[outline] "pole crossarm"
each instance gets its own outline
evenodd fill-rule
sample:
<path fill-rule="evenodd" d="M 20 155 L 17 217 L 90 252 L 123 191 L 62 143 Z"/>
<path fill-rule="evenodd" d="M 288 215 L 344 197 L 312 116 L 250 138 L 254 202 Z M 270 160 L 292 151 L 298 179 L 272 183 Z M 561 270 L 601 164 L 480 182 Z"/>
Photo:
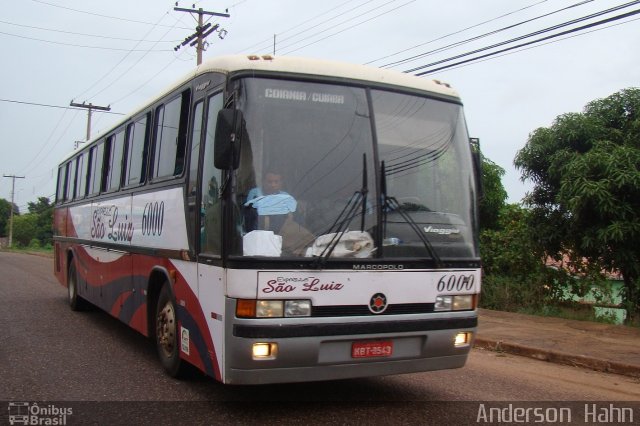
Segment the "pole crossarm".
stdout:
<path fill-rule="evenodd" d="M 84 101 L 82 104 L 76 103 L 72 100 L 69 105 L 73 107 L 83 108 L 87 109 L 88 113 L 87 124 L 86 138 L 87 142 L 90 138 L 91 130 L 91 116 L 93 110 L 104 111 L 109 111 L 111 110 L 110 106 L 105 106 L 107 107 L 95 105 L 91 103 L 87 104 Z"/>
<path fill-rule="evenodd" d="M 216 12 L 205 11 L 202 9 L 189 9 L 177 7 L 174 7 L 174 11 L 187 12 L 192 13 L 196 13 L 206 15 L 215 16 L 226 17 L 230 17 L 230 14 L 226 13 L 222 13 Z"/>
<path fill-rule="evenodd" d="M 174 7 L 174 11 L 185 12 L 198 15 L 196 28 L 193 34 L 185 38 L 183 42 L 175 47 L 173 51 L 176 51 L 188 44 L 196 47 L 196 57 L 197 65 L 202 64 L 202 52 L 205 50 L 204 41 L 206 37 L 215 31 L 217 31 L 220 26 L 219 24 L 212 25 L 210 23 L 204 24 L 203 16 L 207 15 L 209 16 L 230 17 L 230 14 L 217 12 L 206 11 L 201 8 L 197 9 L 190 9 L 178 7 Z M 220 39 L 225 38 L 221 36 Z M 226 30 L 222 30 L 226 33 Z"/>
<path fill-rule="evenodd" d="M 91 103 L 87 104 L 84 102 L 81 104 L 72 102 L 69 104 L 73 107 L 84 108 L 103 111 L 109 111 L 111 110 L 110 106 L 104 107 L 91 104 Z"/>

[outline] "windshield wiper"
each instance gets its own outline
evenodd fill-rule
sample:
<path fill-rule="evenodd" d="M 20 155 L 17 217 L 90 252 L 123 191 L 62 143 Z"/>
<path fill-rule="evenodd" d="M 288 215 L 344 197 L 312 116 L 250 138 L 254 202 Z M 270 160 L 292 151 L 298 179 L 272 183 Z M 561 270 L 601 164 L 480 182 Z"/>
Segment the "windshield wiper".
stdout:
<path fill-rule="evenodd" d="M 349 225 L 355 216 L 359 207 L 362 206 L 361 214 L 362 214 L 360 231 L 364 233 L 366 209 L 366 200 L 368 192 L 367 170 L 366 153 L 363 153 L 363 168 L 362 187 L 359 191 L 355 191 L 332 225 L 325 234 L 331 234 L 335 227 L 335 233 L 327 245 L 316 259 L 316 265 L 324 264 L 331 255 L 339 242 L 348 229 Z"/>
<path fill-rule="evenodd" d="M 381 187 L 382 203 L 383 239 L 386 234 L 387 216 L 389 211 L 396 211 L 405 221 L 411 228 L 419 238 L 427 251 L 434 261 L 437 268 L 443 268 L 444 266 L 439 256 L 426 236 L 420 229 L 418 225 L 408 212 L 407 213 L 394 197 L 387 196 L 385 163 L 382 160 L 381 165 Z"/>

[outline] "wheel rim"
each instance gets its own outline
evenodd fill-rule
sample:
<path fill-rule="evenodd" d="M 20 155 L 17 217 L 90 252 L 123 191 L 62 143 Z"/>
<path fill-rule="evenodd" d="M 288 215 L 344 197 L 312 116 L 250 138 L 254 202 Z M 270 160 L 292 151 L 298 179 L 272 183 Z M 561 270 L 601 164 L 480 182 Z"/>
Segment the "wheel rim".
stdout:
<path fill-rule="evenodd" d="M 171 302 L 167 302 L 159 312 L 157 318 L 157 337 L 159 346 L 166 357 L 170 357 L 173 355 L 175 347 L 176 325 L 175 316 L 175 312 Z"/>

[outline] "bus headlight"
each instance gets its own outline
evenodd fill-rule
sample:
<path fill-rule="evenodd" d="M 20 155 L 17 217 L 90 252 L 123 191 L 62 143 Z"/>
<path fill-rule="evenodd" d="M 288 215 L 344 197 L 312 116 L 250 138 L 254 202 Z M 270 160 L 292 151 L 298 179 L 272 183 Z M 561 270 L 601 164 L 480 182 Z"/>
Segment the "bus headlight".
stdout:
<path fill-rule="evenodd" d="M 307 317 L 311 315 L 311 304 L 310 300 L 290 300 L 284 302 L 284 317 Z"/>
<path fill-rule="evenodd" d="M 256 306 L 256 317 L 261 318 L 266 318 L 283 317 L 283 302 L 275 300 L 258 300 Z"/>
<path fill-rule="evenodd" d="M 443 295 L 435 297 L 436 299 L 434 307 L 434 311 L 438 312 L 445 311 L 474 310 L 476 306 L 476 299 L 475 295 Z"/>
<path fill-rule="evenodd" d="M 311 300 L 268 300 L 238 299 L 236 306 L 236 316 L 239 318 L 280 318 L 307 317 L 311 316 Z"/>

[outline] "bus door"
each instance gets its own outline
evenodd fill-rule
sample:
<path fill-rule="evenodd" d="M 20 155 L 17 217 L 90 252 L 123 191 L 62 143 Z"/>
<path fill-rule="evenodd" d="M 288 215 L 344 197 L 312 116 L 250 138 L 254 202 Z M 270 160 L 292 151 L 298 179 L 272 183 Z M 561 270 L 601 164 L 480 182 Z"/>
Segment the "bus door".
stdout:
<path fill-rule="evenodd" d="M 219 91 L 210 92 L 201 98 L 195 97 L 193 120 L 191 132 L 191 158 L 188 197 L 192 235 L 192 247 L 196 254 L 198 273 L 198 296 L 214 343 L 213 353 L 209 354 L 212 362 L 222 368 L 222 361 L 224 328 L 223 324 L 225 299 L 224 271 L 222 267 L 222 222 L 223 213 L 220 195 L 223 173 L 214 167 L 213 155 L 215 130 L 218 112 L 223 106 L 223 93 Z"/>

